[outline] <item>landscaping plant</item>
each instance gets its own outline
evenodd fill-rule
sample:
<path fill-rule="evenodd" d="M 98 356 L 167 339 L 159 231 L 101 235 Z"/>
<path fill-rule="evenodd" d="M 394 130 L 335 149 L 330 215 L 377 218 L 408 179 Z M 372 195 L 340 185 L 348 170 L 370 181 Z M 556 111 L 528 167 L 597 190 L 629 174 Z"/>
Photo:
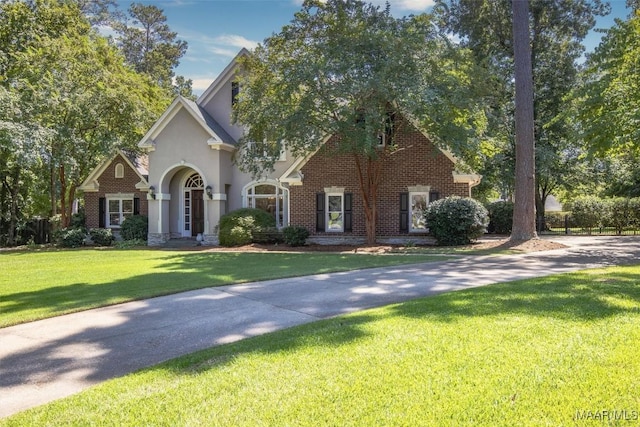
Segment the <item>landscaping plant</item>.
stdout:
<path fill-rule="evenodd" d="M 430 203 L 425 211 L 425 218 L 431 234 L 434 236 L 438 245 L 459 245 L 468 244 L 475 240 L 484 234 L 489 221 L 487 209 L 480 203 L 470 198 L 462 198 L 453 196 Z"/>

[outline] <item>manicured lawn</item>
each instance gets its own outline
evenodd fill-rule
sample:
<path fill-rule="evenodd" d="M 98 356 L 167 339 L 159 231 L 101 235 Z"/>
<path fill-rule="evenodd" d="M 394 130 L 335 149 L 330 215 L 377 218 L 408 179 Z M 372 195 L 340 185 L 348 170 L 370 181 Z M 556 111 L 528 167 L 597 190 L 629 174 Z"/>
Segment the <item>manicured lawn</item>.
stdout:
<path fill-rule="evenodd" d="M 130 426 L 218 425 L 222 426 L 289 425 L 327 426 L 358 425 L 448 426 L 637 425 L 640 408 L 640 266 L 594 270 L 489 286 L 427 298 L 314 323 L 203 351 L 106 383 L 72 397 L 0 421 L 4 425 L 97 425 Z"/>
<path fill-rule="evenodd" d="M 0 253 L 0 327 L 112 304 L 195 289 L 236 283 L 356 269 L 422 262 L 444 258 L 424 255 L 383 255 L 311 253 L 231 253 L 145 250 L 85 249 L 80 250 L 8 252 Z"/>

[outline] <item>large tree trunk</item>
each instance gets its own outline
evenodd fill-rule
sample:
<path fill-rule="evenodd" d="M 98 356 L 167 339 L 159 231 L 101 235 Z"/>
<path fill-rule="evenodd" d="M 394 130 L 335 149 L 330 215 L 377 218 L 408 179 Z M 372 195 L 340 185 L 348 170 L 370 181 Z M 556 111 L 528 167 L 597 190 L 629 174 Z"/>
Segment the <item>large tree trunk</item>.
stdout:
<path fill-rule="evenodd" d="M 515 200 L 511 241 L 527 240 L 537 238 L 535 219 L 535 169 L 534 114 L 532 64 L 529 28 L 529 7 L 528 0 L 512 0 L 515 74 L 515 106 L 516 152 Z"/>

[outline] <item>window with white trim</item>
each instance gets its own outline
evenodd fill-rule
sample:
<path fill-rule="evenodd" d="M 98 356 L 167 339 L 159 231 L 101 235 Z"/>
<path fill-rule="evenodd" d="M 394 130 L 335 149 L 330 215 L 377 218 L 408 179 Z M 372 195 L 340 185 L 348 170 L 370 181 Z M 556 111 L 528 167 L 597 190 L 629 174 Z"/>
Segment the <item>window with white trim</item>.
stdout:
<path fill-rule="evenodd" d="M 257 183 L 245 189 L 246 206 L 263 210 L 273 215 L 276 221 L 276 226 L 279 228 L 285 227 L 288 223 L 288 190 L 277 185 L 263 182 Z"/>
<path fill-rule="evenodd" d="M 423 232 L 427 231 L 427 225 L 424 216 L 424 211 L 427 207 L 429 199 L 429 192 L 410 192 L 409 197 L 411 212 L 410 210 L 409 232 Z"/>
<path fill-rule="evenodd" d="M 106 217 L 107 221 L 106 227 L 110 228 L 119 228 L 124 220 L 134 214 L 134 203 L 133 198 L 107 198 L 107 213 Z"/>
<path fill-rule="evenodd" d="M 326 193 L 326 232 L 344 232 L 344 193 Z"/>

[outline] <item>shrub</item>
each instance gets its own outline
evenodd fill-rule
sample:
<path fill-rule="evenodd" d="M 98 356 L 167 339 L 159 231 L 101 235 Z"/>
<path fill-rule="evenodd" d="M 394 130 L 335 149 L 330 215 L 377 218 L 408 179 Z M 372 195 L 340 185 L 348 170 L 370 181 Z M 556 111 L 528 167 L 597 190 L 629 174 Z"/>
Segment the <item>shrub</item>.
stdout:
<path fill-rule="evenodd" d="M 254 233 L 259 233 L 265 230 L 276 227 L 275 218 L 267 212 L 259 209 L 251 208 L 242 208 L 222 216 L 220 220 L 219 229 L 219 242 L 221 246 L 238 246 L 250 243 L 254 240 Z"/>
<path fill-rule="evenodd" d="M 303 246 L 306 244 L 306 240 L 309 236 L 309 232 L 306 228 L 298 226 L 289 226 L 284 228 L 283 227 L 284 242 L 290 246 Z"/>
<path fill-rule="evenodd" d="M 85 230 L 80 228 L 68 228 L 66 229 L 60 230 L 58 237 L 57 242 L 59 246 L 69 248 L 78 247 L 82 246 L 87 235 Z"/>
<path fill-rule="evenodd" d="M 513 212 L 514 206 L 513 202 L 503 201 L 496 201 L 488 205 L 487 208 L 490 220 L 488 228 L 489 231 L 500 234 L 508 234 L 512 232 Z"/>
<path fill-rule="evenodd" d="M 115 238 L 112 233 L 111 229 L 104 229 L 97 228 L 99 229 L 91 229 L 89 232 L 90 237 L 95 244 L 99 246 L 110 246 L 114 242 Z"/>
<path fill-rule="evenodd" d="M 84 210 L 79 210 L 79 212 L 72 214 L 70 220 L 69 224 L 69 228 L 85 228 L 86 217 L 85 214 Z"/>
<path fill-rule="evenodd" d="M 120 231 L 121 236 L 123 240 L 147 240 L 148 232 L 148 217 L 140 215 L 134 215 L 126 218 L 122 223 Z"/>
<path fill-rule="evenodd" d="M 630 199 L 622 197 L 615 197 L 617 198 L 606 199 L 604 202 L 605 211 L 604 220 L 604 225 L 612 227 L 615 229 L 617 234 L 622 234 L 625 228 L 632 226 L 635 216 L 631 206 Z"/>
<path fill-rule="evenodd" d="M 437 244 L 442 245 L 456 245 L 467 244 L 481 236 L 486 230 L 489 221 L 487 209 L 478 202 L 469 198 L 462 198 L 453 196 L 438 200 L 430 204 L 425 211 L 425 218 L 431 234 L 435 237 Z"/>
<path fill-rule="evenodd" d="M 255 230 L 252 234 L 252 242 L 257 243 L 283 243 L 284 239 L 282 232 L 275 227 L 269 227 L 259 231 Z"/>
<path fill-rule="evenodd" d="M 572 221 L 575 226 L 584 228 L 589 230 L 592 228 L 600 226 L 605 215 L 605 203 L 600 199 L 594 196 L 585 196 L 574 199 L 570 204 Z"/>

